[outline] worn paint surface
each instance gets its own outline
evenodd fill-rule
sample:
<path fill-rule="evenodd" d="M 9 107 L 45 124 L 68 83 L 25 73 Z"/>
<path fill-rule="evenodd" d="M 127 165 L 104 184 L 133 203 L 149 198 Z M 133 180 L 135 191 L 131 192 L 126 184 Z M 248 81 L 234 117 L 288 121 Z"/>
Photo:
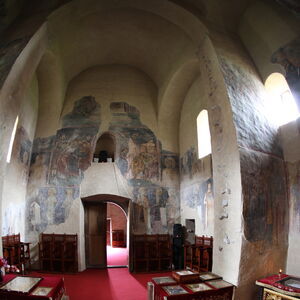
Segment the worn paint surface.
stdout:
<path fill-rule="evenodd" d="M 198 159 L 195 148 L 192 147 L 184 153 L 180 160 L 180 165 L 181 187 L 180 191 L 182 208 L 184 217 L 187 213 L 191 217 L 187 208 L 192 209 L 194 217 L 196 215 L 196 227 L 198 235 L 213 235 L 214 221 L 214 206 L 213 185 L 211 163 L 211 155 L 203 159 Z"/>
<path fill-rule="evenodd" d="M 285 45 L 284 45 L 274 52 L 271 58 L 271 62 L 279 64 L 283 66 L 286 72 L 285 76 L 291 90 L 296 101 L 298 106 L 298 110 L 300 110 L 300 39 L 299 37 L 294 40 Z M 299 12 L 299 6 L 298 8 L 298 14 Z"/>
<path fill-rule="evenodd" d="M 92 158 L 94 145 L 100 122 L 100 106 L 92 96 L 85 96 L 75 102 L 72 111 L 64 116 L 62 120 L 62 128 L 58 130 L 55 136 L 44 138 L 37 138 L 34 142 L 31 160 L 30 174 L 30 178 L 28 186 L 27 205 L 27 215 L 28 219 L 27 228 L 28 231 L 37 233 L 45 231 L 48 225 L 57 225 L 65 222 L 69 215 L 72 204 L 79 196 L 79 187 L 83 177 L 83 173 L 90 165 Z"/>
<path fill-rule="evenodd" d="M 154 133 L 147 127 L 141 123 L 139 111 L 135 107 L 123 102 L 112 102 L 110 107 L 113 118 L 111 123 L 109 129 L 115 136 L 117 140 L 117 157 L 116 162 L 121 172 L 132 188 L 134 207 L 134 218 L 135 222 L 134 227 L 137 232 L 162 233 L 171 232 L 174 222 L 177 222 L 179 217 L 179 201 L 177 193 L 178 183 L 178 157 L 175 153 L 163 151 L 160 141 L 156 137 Z"/>
<path fill-rule="evenodd" d="M 31 173 L 27 205 L 27 212 L 30 222 L 28 226 L 28 231 L 42 232 L 50 225 L 64 223 L 68 217 L 71 205 L 79 196 L 79 189 L 85 171 L 90 165 L 92 158 L 101 117 L 100 112 L 100 107 L 93 97 L 89 96 L 80 99 L 74 103 L 73 110 L 62 118 L 62 128 L 58 130 L 55 136 L 42 139 L 36 139 L 34 144 L 31 165 Z M 132 190 L 134 206 L 133 215 L 135 232 L 162 233 L 171 232 L 174 223 L 179 221 L 178 168 L 178 156 L 174 153 L 163 150 L 161 144 L 152 131 L 140 122 L 140 113 L 135 107 L 123 102 L 112 102 L 110 108 L 113 117 L 109 129 L 116 139 L 116 163 Z"/>

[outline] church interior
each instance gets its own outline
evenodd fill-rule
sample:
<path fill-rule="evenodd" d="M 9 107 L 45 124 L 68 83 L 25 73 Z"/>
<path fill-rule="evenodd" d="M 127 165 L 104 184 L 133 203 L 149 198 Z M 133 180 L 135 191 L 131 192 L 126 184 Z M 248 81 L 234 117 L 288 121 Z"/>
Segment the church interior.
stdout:
<path fill-rule="evenodd" d="M 130 273 L 170 272 L 175 254 L 175 228 L 180 228 L 185 249 L 201 237 L 210 238 L 211 248 L 207 270 L 219 275 L 235 287 L 234 300 L 258 299 L 259 290 L 255 280 L 280 272 L 300 277 L 300 7 L 298 0 L 49 0 L 0 0 L 0 223 L 1 227 L 0 256 L 5 254 L 5 236 L 17 235 L 30 248 L 30 269 L 74 273 L 78 276 L 87 269 L 106 269 L 109 264 L 108 247 L 125 248 L 125 258 L 117 265 L 126 265 Z M 49 239 L 62 239 L 65 245 L 74 244 L 74 260 L 55 261 L 45 259 Z M 151 261 L 136 253 L 151 253 L 151 241 L 158 245 L 168 242 L 170 256 Z M 178 269 L 183 268 L 187 258 L 180 251 Z M 142 300 L 132 293 L 131 300 Z"/>

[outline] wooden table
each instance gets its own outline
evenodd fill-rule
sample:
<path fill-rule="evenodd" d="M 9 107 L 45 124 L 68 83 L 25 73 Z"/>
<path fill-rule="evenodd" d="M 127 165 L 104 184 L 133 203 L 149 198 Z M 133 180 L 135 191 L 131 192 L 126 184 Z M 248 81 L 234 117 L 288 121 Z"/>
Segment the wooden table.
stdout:
<path fill-rule="evenodd" d="M 261 293 L 261 299 L 264 300 L 272 299 L 281 300 L 300 300 L 300 287 L 297 289 L 296 285 L 300 286 L 300 278 L 296 278 L 292 276 L 285 274 L 281 274 L 279 273 L 274 275 L 263 278 L 256 281 L 256 285 L 260 286 L 262 288 Z M 293 286 L 288 285 L 290 279 L 294 281 Z"/>
<path fill-rule="evenodd" d="M 151 284 L 153 289 L 152 298 L 154 300 L 194 300 L 198 299 L 205 300 L 232 300 L 234 286 L 228 283 L 223 280 L 217 279 L 219 280 L 215 280 L 203 282 L 199 281 L 200 282 L 192 284 L 199 284 L 208 290 L 197 291 L 193 291 L 190 287 L 188 283 L 184 284 L 179 284 L 176 282 L 174 282 L 159 284 L 154 280 L 150 281 L 152 282 L 148 284 L 148 289 L 151 289 Z M 167 291 L 168 287 L 172 287 L 175 288 L 176 286 L 184 289 L 186 292 L 185 294 L 177 295 L 170 295 Z M 224 287 L 215 287 L 219 284 L 224 285 Z"/>
<path fill-rule="evenodd" d="M 63 278 L 59 277 L 43 277 L 41 281 L 28 292 L 30 293 L 23 293 L 4 290 L 0 289 L 0 299 L 3 300 L 62 300 L 65 290 Z M 37 296 L 32 294 L 37 287 L 44 287 L 51 288 L 47 296 Z M 4 277 L 4 281 L 1 283 L 1 287 L 16 277 L 17 275 L 8 274 Z M 32 277 L 38 277 L 37 275 Z"/>

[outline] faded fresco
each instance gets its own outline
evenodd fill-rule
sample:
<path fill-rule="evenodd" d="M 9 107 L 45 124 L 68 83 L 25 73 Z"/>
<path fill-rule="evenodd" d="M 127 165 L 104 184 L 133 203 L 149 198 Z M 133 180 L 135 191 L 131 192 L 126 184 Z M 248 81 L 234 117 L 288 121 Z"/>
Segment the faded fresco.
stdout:
<path fill-rule="evenodd" d="M 290 228 L 291 232 L 299 235 L 300 231 L 300 161 L 299 161 L 295 163 L 288 163 L 289 178 L 290 192 L 290 209 L 291 213 Z"/>
<path fill-rule="evenodd" d="M 30 178 L 28 186 L 27 209 L 27 216 L 30 221 L 27 225 L 28 232 L 34 232 L 38 233 L 44 231 L 48 225 L 57 225 L 65 222 L 69 215 L 73 201 L 79 197 L 79 187 L 83 177 L 83 173 L 89 166 L 91 162 L 96 138 L 100 124 L 100 106 L 92 96 L 85 96 L 75 102 L 72 111 L 64 116 L 62 120 L 62 128 L 58 130 L 55 136 L 44 138 L 37 138 L 34 142 L 31 159 Z"/>
<path fill-rule="evenodd" d="M 208 163 L 205 163 L 203 159 L 198 159 L 195 148 L 192 147 L 184 153 L 180 160 L 181 188 L 181 201 L 182 205 L 195 210 L 197 216 L 196 225 L 203 234 L 213 234 L 214 212 L 213 182 L 212 179 L 211 158 L 207 156 Z"/>
<path fill-rule="evenodd" d="M 90 166 L 100 124 L 100 106 L 92 96 L 86 96 L 76 101 L 71 112 L 66 114 L 62 119 L 62 128 L 57 131 L 56 136 L 35 140 L 31 159 L 30 178 L 28 188 L 27 215 L 29 220 L 28 231 L 38 233 L 45 230 L 48 225 L 57 225 L 65 222 L 68 217 L 73 201 L 79 197 L 79 187 L 84 175 L 84 171 Z M 150 128 L 141 123 L 139 110 L 123 102 L 113 102 L 110 107 L 112 115 L 109 131 L 116 137 L 116 163 L 132 190 L 134 230 L 137 233 L 163 233 L 172 232 L 173 224 L 180 222 L 179 195 L 179 163 L 177 154 L 163 150 L 160 142 Z"/>
<path fill-rule="evenodd" d="M 26 187 L 28 179 L 30 162 L 30 158 L 32 143 L 26 130 L 23 126 L 17 128 L 14 142 L 11 160 L 11 163 L 7 167 L 7 172 L 5 177 L 3 189 L 2 218 L 2 235 L 11 234 L 22 232 L 24 221 L 24 214 Z M 19 185 L 19 189 L 15 189 L 16 184 Z M 12 189 L 12 181 L 14 183 Z M 10 200 L 14 198 L 14 202 Z"/>
<path fill-rule="evenodd" d="M 245 66 L 233 63 L 225 57 L 221 57 L 221 67 L 224 77 L 232 109 L 235 126 L 237 133 L 238 145 L 242 147 L 275 154 L 275 155 L 282 156 L 282 151 L 279 145 L 277 134 L 277 128 L 271 124 L 268 118 L 268 111 L 264 101 L 265 93 L 264 87 L 258 79 L 257 74 L 249 68 L 247 70 Z"/>
<path fill-rule="evenodd" d="M 297 103 L 299 111 L 300 109 L 300 37 L 296 38 L 296 39 L 281 47 L 275 52 L 273 54 L 271 58 L 271 62 L 279 64 L 283 66 L 285 70 L 286 74 L 286 79 L 288 83 L 292 93 Z M 299 5 L 298 7 L 298 14 L 299 12 Z"/>
<path fill-rule="evenodd" d="M 28 37 L 24 37 L 24 38 L 17 39 L 12 41 L 7 44 L 4 45 L 0 43 L 0 88 L 1 88 L 9 73 L 15 61 L 30 39 Z"/>
<path fill-rule="evenodd" d="M 117 157 L 116 162 L 121 172 L 132 188 L 134 207 L 134 218 L 135 222 L 134 227 L 136 232 L 161 233 L 172 232 L 173 224 L 179 221 L 179 201 L 177 193 L 178 189 L 178 157 L 176 154 L 162 150 L 161 144 L 152 131 L 147 127 L 141 123 L 139 111 L 135 107 L 123 102 L 113 102 L 110 107 L 113 119 L 110 125 L 109 130 L 116 136 L 117 152 Z"/>
<path fill-rule="evenodd" d="M 267 241 L 271 244 L 277 244 L 286 240 L 286 233 L 288 229 L 288 206 L 286 192 L 287 191 L 286 180 L 285 165 L 282 159 L 253 151 L 247 151 L 245 150 L 241 152 L 241 163 L 243 167 L 241 170 L 243 195 L 243 213 L 245 238 L 251 242 Z"/>

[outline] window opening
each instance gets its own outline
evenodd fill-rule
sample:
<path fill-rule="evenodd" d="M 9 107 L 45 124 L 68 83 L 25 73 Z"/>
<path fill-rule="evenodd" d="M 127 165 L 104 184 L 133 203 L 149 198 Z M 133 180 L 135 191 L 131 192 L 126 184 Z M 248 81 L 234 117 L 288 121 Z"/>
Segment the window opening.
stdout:
<path fill-rule="evenodd" d="M 7 163 L 10 163 L 11 160 L 12 150 L 15 138 L 17 126 L 18 124 L 19 117 L 17 115 L 14 125 L 13 130 L 11 136 L 8 150 L 7 159 L 6 158 Z"/>
<path fill-rule="evenodd" d="M 282 74 L 278 73 L 273 73 L 266 79 L 265 86 L 267 91 L 270 99 L 269 103 L 270 103 L 269 107 L 270 113 L 273 118 L 275 123 L 279 126 L 283 125 L 292 121 L 299 117 L 299 112 L 294 98 L 291 92 L 287 82 L 285 78 Z"/>
<path fill-rule="evenodd" d="M 197 118 L 197 127 L 198 147 L 198 157 L 199 159 L 211 154 L 211 137 L 210 133 L 208 115 L 208 111 L 206 110 L 202 110 L 199 114 Z"/>

